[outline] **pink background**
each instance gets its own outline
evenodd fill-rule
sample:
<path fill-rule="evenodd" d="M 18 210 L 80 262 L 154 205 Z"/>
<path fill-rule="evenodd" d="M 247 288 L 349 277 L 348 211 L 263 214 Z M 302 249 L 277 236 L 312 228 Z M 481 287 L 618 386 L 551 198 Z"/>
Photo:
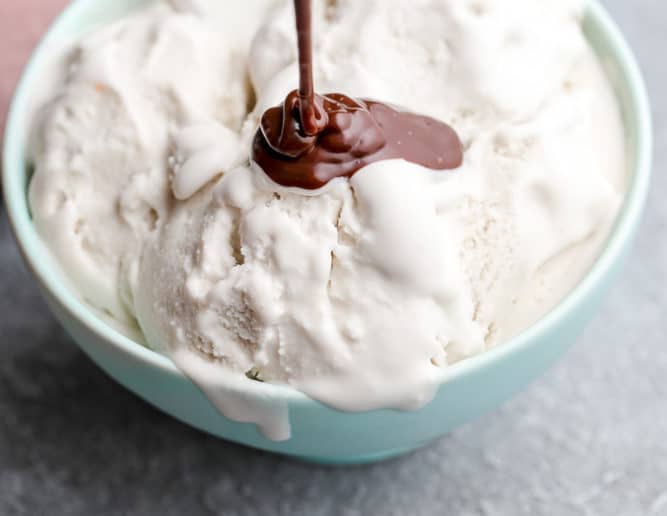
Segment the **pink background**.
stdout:
<path fill-rule="evenodd" d="M 0 0 L 0 134 L 3 134 L 7 107 L 21 71 L 32 50 L 52 19 L 66 4 L 68 0 Z"/>

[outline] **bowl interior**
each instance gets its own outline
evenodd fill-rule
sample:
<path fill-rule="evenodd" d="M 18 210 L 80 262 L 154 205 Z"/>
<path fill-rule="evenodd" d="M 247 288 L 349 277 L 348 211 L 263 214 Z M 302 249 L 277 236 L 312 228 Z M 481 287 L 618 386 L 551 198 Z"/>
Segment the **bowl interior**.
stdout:
<path fill-rule="evenodd" d="M 106 324 L 72 292 L 32 225 L 26 194 L 30 171 L 26 158 L 26 145 L 31 113 L 30 94 L 51 54 L 51 50 L 62 42 L 101 24 L 113 21 L 129 11 L 146 4 L 152 0 L 79 0 L 72 3 L 62 14 L 45 37 L 26 68 L 12 104 L 6 130 L 3 161 L 3 184 L 6 206 L 19 247 L 29 267 L 40 282 L 62 305 L 70 315 L 103 339 L 140 359 L 148 366 L 160 368 L 172 374 L 181 375 L 169 359 L 127 338 Z M 585 33 L 600 59 L 614 87 L 621 105 L 626 129 L 630 178 L 625 204 L 604 250 L 588 274 L 571 293 L 543 318 L 524 332 L 505 344 L 478 356 L 470 358 L 447 369 L 443 379 L 465 374 L 471 370 L 490 366 L 495 361 L 533 342 L 535 337 L 550 329 L 577 307 L 604 278 L 632 235 L 640 217 L 649 186 L 652 148 L 651 120 L 647 94 L 639 69 L 619 30 L 606 12 L 595 0 L 589 4 L 584 26 Z M 306 400 L 305 396 L 288 387 L 249 382 L 248 389 L 264 396 L 277 396 L 291 401 Z"/>

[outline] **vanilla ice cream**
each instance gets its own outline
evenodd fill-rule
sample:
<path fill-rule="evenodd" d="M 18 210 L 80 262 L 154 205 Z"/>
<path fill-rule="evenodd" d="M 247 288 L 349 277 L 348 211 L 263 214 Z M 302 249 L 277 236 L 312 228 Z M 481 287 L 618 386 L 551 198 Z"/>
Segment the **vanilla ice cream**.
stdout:
<path fill-rule="evenodd" d="M 316 88 L 385 101 L 444 121 L 454 127 L 465 145 L 464 165 L 452 171 L 435 171 L 398 159 L 371 164 L 349 179 L 336 179 L 317 192 L 280 187 L 247 158 L 260 115 L 296 87 L 298 66 L 291 1 L 252 2 L 252 23 L 244 9 L 220 8 L 215 0 L 162 2 L 85 37 L 70 55 L 67 78 L 45 110 L 34 157 L 36 170 L 30 191 L 36 226 L 83 297 L 94 306 L 130 323 L 136 318 L 150 346 L 167 355 L 199 384 L 228 418 L 255 423 L 274 440 L 289 437 L 287 410 L 219 396 L 222 379 L 288 384 L 318 400 L 344 410 L 415 409 L 430 401 L 448 366 L 507 340 L 539 319 L 579 281 L 601 249 L 622 202 L 627 176 L 623 127 L 613 90 L 581 30 L 584 0 L 483 0 L 472 2 L 445 0 L 343 0 L 314 3 Z"/>
<path fill-rule="evenodd" d="M 97 309 L 124 323 L 133 322 L 132 294 L 137 262 L 145 239 L 159 228 L 167 216 L 171 201 L 167 164 L 173 145 L 184 139 L 173 136 L 182 131 L 186 137 L 203 124 L 214 128 L 219 148 L 233 150 L 224 156 L 209 153 L 209 159 L 217 159 L 215 174 L 225 170 L 241 152 L 237 134 L 244 120 L 251 93 L 247 86 L 246 57 L 254 29 L 252 12 L 233 20 L 203 15 L 188 5 L 196 3 L 181 1 L 178 9 L 160 1 L 142 12 L 98 30 L 65 48 L 61 60 L 62 81 L 51 86 L 50 101 L 38 112 L 32 152 L 36 170 L 30 188 L 30 202 L 36 226 L 85 300 Z M 238 36 L 239 24 L 247 26 L 245 37 Z M 175 162 L 177 170 L 188 164 Z M 50 94 L 38 91 L 40 98 Z"/>

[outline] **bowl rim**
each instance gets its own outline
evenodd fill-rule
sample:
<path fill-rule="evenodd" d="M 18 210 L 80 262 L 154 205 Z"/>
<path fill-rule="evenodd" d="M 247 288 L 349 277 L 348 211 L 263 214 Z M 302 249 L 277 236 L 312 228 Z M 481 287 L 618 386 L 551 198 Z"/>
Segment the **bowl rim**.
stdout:
<path fill-rule="evenodd" d="M 539 336 L 550 332 L 582 304 L 596 290 L 622 255 L 627 242 L 631 239 L 642 214 L 650 184 L 653 146 L 652 120 L 647 90 L 638 64 L 622 33 L 605 8 L 596 0 L 589 0 L 587 13 L 607 37 L 610 50 L 629 86 L 629 112 L 636 124 L 637 138 L 636 156 L 632 165 L 633 173 L 625 198 L 623 206 L 605 246 L 587 274 L 560 302 L 539 320 L 519 334 L 503 344 L 445 368 L 438 389 L 455 379 L 483 369 L 539 342 Z M 25 263 L 44 289 L 56 300 L 68 315 L 107 344 L 149 367 L 157 368 L 164 373 L 186 378 L 170 359 L 123 335 L 102 320 L 66 285 L 66 281 L 49 272 L 39 258 L 44 248 L 31 221 L 27 197 L 27 180 L 20 171 L 25 169 L 25 150 L 27 127 L 24 114 L 28 113 L 31 85 L 37 76 L 37 71 L 46 59 L 50 44 L 61 38 L 58 33 L 61 26 L 71 23 L 82 15 L 87 0 L 74 0 L 60 14 L 52 24 L 31 56 L 23 72 L 10 106 L 5 132 L 2 167 L 2 181 L 5 204 L 10 226 Z M 318 403 L 290 386 L 256 382 L 245 382 L 245 392 L 293 403 Z"/>

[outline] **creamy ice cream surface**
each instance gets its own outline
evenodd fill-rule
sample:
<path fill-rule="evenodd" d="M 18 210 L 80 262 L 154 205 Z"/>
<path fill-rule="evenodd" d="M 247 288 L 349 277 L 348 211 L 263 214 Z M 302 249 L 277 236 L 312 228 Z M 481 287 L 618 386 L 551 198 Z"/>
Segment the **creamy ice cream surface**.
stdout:
<path fill-rule="evenodd" d="M 167 165 L 170 156 L 180 170 L 179 155 L 170 151 L 179 131 L 190 132 L 202 125 L 213 126 L 219 149 L 233 148 L 229 153 L 210 155 L 220 172 L 243 154 L 236 135 L 245 119 L 250 92 L 247 87 L 246 56 L 254 29 L 250 15 L 245 37 L 237 36 L 238 24 L 246 19 L 227 20 L 199 12 L 183 0 L 180 10 L 161 2 L 137 14 L 100 29 L 67 46 L 61 58 L 62 79 L 52 87 L 50 101 L 38 112 L 33 146 L 34 176 L 30 189 L 30 201 L 35 224 L 87 303 L 125 323 L 133 321 L 132 292 L 136 277 L 136 265 L 145 239 L 159 228 L 168 215 L 171 198 Z"/>
<path fill-rule="evenodd" d="M 203 388 L 226 416 L 256 423 L 274 440 L 289 437 L 286 408 L 251 403 L 241 395 L 221 396 L 223 384 L 261 381 L 290 385 L 318 400 L 343 410 L 416 409 L 429 401 L 450 365 L 506 341 L 539 319 L 579 281 L 599 253 L 621 205 L 627 176 L 623 129 L 614 93 L 581 30 L 583 0 L 483 0 L 472 2 L 445 0 L 386 0 L 314 2 L 315 78 L 319 90 L 381 100 L 453 125 L 465 146 L 464 163 L 456 170 L 436 171 L 401 160 L 380 161 L 314 191 L 281 187 L 248 159 L 260 115 L 296 87 L 298 67 L 291 2 L 254 0 L 246 10 L 213 0 L 160 2 L 88 35 L 70 47 L 62 80 L 41 112 L 34 151 L 35 173 L 29 193 L 36 226 L 79 293 L 91 305 L 129 326 L 136 320 L 151 347 L 169 356 Z"/>

